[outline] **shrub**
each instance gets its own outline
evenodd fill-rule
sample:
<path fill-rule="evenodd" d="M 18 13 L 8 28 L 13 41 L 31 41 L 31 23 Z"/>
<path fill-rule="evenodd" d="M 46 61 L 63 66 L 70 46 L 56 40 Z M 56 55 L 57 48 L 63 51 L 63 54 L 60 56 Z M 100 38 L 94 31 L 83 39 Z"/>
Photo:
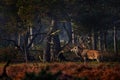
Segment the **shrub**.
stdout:
<path fill-rule="evenodd" d="M 60 76 L 58 75 L 62 73 L 60 72 L 55 73 L 57 74 L 53 74 L 49 72 L 48 73 L 46 69 L 42 69 L 38 74 L 32 73 L 34 72 L 30 73 L 26 73 L 25 76 L 26 77 L 22 80 L 57 80 L 57 77 Z"/>
<path fill-rule="evenodd" d="M 19 51 L 15 50 L 14 48 L 8 47 L 6 48 L 1 48 L 0 51 L 0 62 L 5 62 L 9 60 L 12 60 L 10 61 L 15 62 L 24 61 L 23 54 L 20 54 Z"/>

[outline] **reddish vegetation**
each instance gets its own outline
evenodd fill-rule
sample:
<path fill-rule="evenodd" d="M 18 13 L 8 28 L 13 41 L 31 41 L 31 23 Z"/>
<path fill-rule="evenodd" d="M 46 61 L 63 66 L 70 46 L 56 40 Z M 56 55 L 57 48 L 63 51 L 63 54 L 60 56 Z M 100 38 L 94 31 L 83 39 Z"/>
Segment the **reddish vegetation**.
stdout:
<path fill-rule="evenodd" d="M 27 72 L 33 72 L 38 73 L 41 69 L 45 69 L 47 67 L 47 69 L 46 69 L 48 72 L 52 72 L 52 74 L 54 74 L 59 71 L 62 71 L 62 74 L 60 76 L 61 80 L 67 77 L 68 77 L 67 79 L 73 80 L 75 78 L 87 78 L 89 80 L 120 80 L 120 65 L 118 64 L 114 64 L 110 63 L 112 64 L 108 63 L 110 64 L 101 63 L 96 65 L 97 64 L 88 64 L 76 63 L 72 62 L 69 62 L 65 63 L 55 63 L 41 64 L 43 63 L 36 65 L 34 65 L 34 66 L 30 64 L 26 65 L 25 64 L 10 66 L 7 68 L 7 72 L 10 77 L 14 80 L 21 80 L 24 76 L 26 71 Z M 0 71 L 2 74 L 2 68 L 1 66 Z"/>

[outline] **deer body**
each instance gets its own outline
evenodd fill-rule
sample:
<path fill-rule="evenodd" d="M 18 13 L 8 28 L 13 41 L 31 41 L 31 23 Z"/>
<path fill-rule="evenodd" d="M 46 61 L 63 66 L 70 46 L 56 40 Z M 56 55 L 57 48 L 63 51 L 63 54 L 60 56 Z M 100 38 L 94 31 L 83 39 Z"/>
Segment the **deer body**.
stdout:
<path fill-rule="evenodd" d="M 100 61 L 100 57 L 101 57 L 100 51 L 94 50 L 85 49 L 78 47 L 80 46 L 76 46 L 72 48 L 71 51 L 75 53 L 78 57 L 81 57 L 84 61 L 85 63 L 87 59 L 94 60 L 94 59 L 97 60 L 98 63 Z"/>

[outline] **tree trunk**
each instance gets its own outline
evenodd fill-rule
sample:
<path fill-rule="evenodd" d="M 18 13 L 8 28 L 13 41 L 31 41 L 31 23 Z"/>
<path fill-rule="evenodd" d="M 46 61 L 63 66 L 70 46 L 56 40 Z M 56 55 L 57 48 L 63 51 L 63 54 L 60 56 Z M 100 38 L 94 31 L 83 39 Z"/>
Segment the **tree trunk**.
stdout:
<path fill-rule="evenodd" d="M 50 47 L 51 43 L 50 45 L 51 40 L 51 36 L 47 36 L 46 41 L 45 39 L 46 43 L 43 56 L 43 61 L 46 62 L 50 62 L 50 55 L 51 57 L 50 52 L 51 45 Z"/>
<path fill-rule="evenodd" d="M 98 50 L 101 50 L 101 32 L 99 30 L 98 35 Z"/>
<path fill-rule="evenodd" d="M 58 54 L 61 49 L 60 41 L 59 37 L 60 36 L 56 34 L 56 35 L 53 36 L 53 41 L 54 45 L 53 48 L 54 50 L 52 51 L 54 51 L 52 55 L 50 56 L 54 59 L 53 60 L 55 59 L 55 55 L 59 55 Z M 53 32 L 59 29 L 58 28 L 57 20 L 54 21 Z"/>
<path fill-rule="evenodd" d="M 115 25 L 114 27 L 114 38 L 113 36 L 114 40 L 114 52 L 117 56 L 118 55 L 117 44 L 117 31 Z"/>
<path fill-rule="evenodd" d="M 106 51 L 107 51 L 107 41 L 106 43 L 107 39 L 107 31 L 106 29 L 103 33 L 103 50 Z"/>
<path fill-rule="evenodd" d="M 26 44 L 24 42 L 24 52 L 23 50 L 25 57 L 25 61 L 27 64 L 28 60 L 28 56 L 27 53 Z"/>
<path fill-rule="evenodd" d="M 24 34 L 24 40 L 23 47 L 23 51 L 25 55 L 25 60 L 27 64 L 28 61 L 28 56 L 29 58 L 28 54 L 29 56 L 27 45 L 28 45 L 28 41 L 29 33 L 27 32 L 28 33 Z"/>
<path fill-rule="evenodd" d="M 29 45 L 33 37 L 32 34 L 33 34 L 32 27 L 29 27 L 29 36 L 30 34 L 28 41 L 28 43 Z M 31 46 L 32 48 L 33 46 L 33 42 Z"/>
<path fill-rule="evenodd" d="M 18 46 L 20 46 L 21 38 L 21 36 L 19 32 L 18 34 Z"/>
<path fill-rule="evenodd" d="M 53 37 L 54 47 L 55 51 L 54 49 L 54 54 L 53 57 L 56 57 L 54 55 L 58 55 L 58 54 L 61 49 L 59 36 L 57 35 Z"/>
<path fill-rule="evenodd" d="M 72 43 L 74 46 L 75 42 L 75 37 L 74 32 L 72 27 Z"/>
<path fill-rule="evenodd" d="M 91 38 L 92 42 L 92 49 L 97 49 L 96 41 L 96 37 L 95 30 L 96 29 L 92 28 Z"/>

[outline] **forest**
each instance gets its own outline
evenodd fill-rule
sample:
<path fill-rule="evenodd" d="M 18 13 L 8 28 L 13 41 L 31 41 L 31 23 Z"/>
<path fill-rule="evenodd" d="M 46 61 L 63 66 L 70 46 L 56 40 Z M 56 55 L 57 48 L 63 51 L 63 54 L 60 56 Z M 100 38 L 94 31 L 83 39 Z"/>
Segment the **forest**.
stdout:
<path fill-rule="evenodd" d="M 115 80 L 120 79 L 120 75 L 119 74 L 120 70 L 119 66 L 120 58 L 120 13 L 119 15 L 120 9 L 120 0 L 1 0 L 0 3 L 0 74 L 1 72 L 0 78 L 3 80 L 47 80 L 51 78 L 51 80 Z M 92 57 L 88 54 L 91 50 Z M 100 55 L 100 63 L 97 55 Z M 96 58 L 94 57 L 97 56 L 96 60 L 91 60 Z M 73 48 L 77 45 L 77 49 Z M 78 52 L 80 54 L 78 57 Z M 105 74 L 106 72 L 106 76 L 104 76 Z"/>

